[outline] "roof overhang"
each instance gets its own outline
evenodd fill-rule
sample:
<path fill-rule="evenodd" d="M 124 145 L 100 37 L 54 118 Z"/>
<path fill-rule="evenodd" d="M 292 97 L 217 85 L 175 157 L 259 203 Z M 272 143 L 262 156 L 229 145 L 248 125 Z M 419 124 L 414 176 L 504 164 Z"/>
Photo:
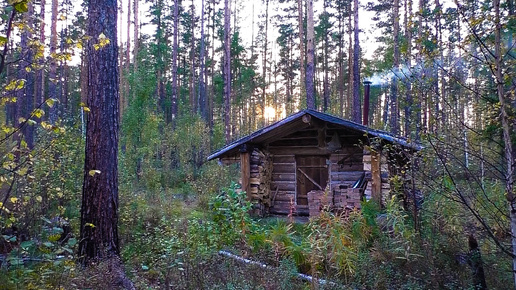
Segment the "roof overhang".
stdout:
<path fill-rule="evenodd" d="M 242 145 L 257 145 L 272 142 L 288 135 L 295 131 L 301 130 L 310 126 L 315 122 L 327 122 L 343 129 L 353 130 L 370 137 L 375 137 L 392 144 L 397 144 L 417 152 L 423 148 L 420 144 L 410 142 L 404 138 L 395 136 L 385 131 L 373 129 L 363 125 L 328 114 L 315 111 L 315 110 L 306 109 L 298 112 L 268 126 L 254 132 L 231 143 L 210 155 L 207 159 L 211 160 L 225 156 L 232 156 L 239 152 Z"/>

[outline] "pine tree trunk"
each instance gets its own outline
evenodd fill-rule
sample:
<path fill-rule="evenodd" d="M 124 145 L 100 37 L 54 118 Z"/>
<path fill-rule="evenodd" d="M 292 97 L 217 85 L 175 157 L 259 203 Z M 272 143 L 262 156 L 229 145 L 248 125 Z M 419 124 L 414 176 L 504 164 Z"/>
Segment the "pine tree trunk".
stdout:
<path fill-rule="evenodd" d="M 49 75 L 48 92 L 49 98 L 58 99 L 57 82 L 58 84 L 57 69 L 57 60 L 51 55 L 55 55 L 57 51 L 57 28 L 58 6 L 58 0 L 52 0 L 51 7 L 51 12 L 50 51 Z M 58 104 L 57 103 L 51 108 L 49 108 L 49 119 L 52 124 L 56 123 L 57 117 L 57 108 Z"/>
<path fill-rule="evenodd" d="M 171 108 L 171 115 L 166 117 L 166 121 L 167 119 L 169 124 L 170 122 L 174 123 L 177 116 L 178 110 L 178 90 L 179 92 L 178 83 L 178 54 L 179 46 L 178 48 L 179 26 L 179 10 L 180 0 L 174 0 L 174 31 L 173 40 L 172 63 L 172 85 Z"/>
<path fill-rule="evenodd" d="M 230 108 L 231 100 L 231 54 L 230 50 L 231 44 L 231 33 L 230 29 L 231 13 L 231 4 L 230 0 L 225 0 L 224 21 L 224 82 L 224 115 L 225 137 L 226 143 L 229 143 L 231 140 L 231 106 Z"/>
<path fill-rule="evenodd" d="M 323 37 L 324 41 L 323 46 L 323 50 L 324 54 L 323 59 L 323 69 L 322 67 L 323 73 L 323 111 L 326 112 L 329 110 L 330 104 L 330 99 L 329 76 L 329 66 L 328 62 L 329 56 L 329 52 L 328 50 L 329 42 L 328 38 L 329 30 L 327 34 L 326 32 Z M 326 8 L 326 2 L 325 0 L 324 7 L 324 11 L 325 15 L 327 13 Z"/>
<path fill-rule="evenodd" d="M 412 0 L 405 0 L 405 17 L 404 28 L 407 40 L 406 65 L 408 68 L 412 68 L 412 29 L 409 24 L 412 23 Z M 411 83 L 408 79 L 405 83 L 406 84 L 405 101 L 405 106 L 404 110 L 405 116 L 405 122 L 404 135 L 407 139 L 411 137 L 412 113 L 412 109 L 413 103 Z"/>
<path fill-rule="evenodd" d="M 393 57 L 393 67 L 394 75 L 391 81 L 391 99 L 390 122 L 391 134 L 397 135 L 399 130 L 398 115 L 399 115 L 398 106 L 398 80 L 400 71 L 399 70 L 400 61 L 399 36 L 400 29 L 399 28 L 399 0 L 394 0 L 393 7 L 393 48 L 394 52 Z"/>
<path fill-rule="evenodd" d="M 349 1 L 348 10 L 348 31 L 349 35 L 348 60 L 348 74 L 347 99 L 346 97 L 347 106 L 346 106 L 348 110 L 345 116 L 349 118 L 353 118 L 353 97 L 352 99 L 353 93 L 353 56 L 354 58 L 353 49 L 353 31 L 354 33 L 353 27 L 352 8 L 351 1 Z"/>
<path fill-rule="evenodd" d="M 189 86 L 190 106 L 192 114 L 197 111 L 198 107 L 198 103 L 196 102 L 195 83 L 195 29 L 194 31 L 195 25 L 195 9 L 194 0 L 192 0 L 191 5 L 191 29 L 190 34 L 191 32 L 190 47 L 190 65 Z"/>
<path fill-rule="evenodd" d="M 200 50 L 200 63 L 199 86 L 199 95 L 198 99 L 199 107 L 199 112 L 203 120 L 207 123 L 209 122 L 208 115 L 208 110 L 206 102 L 206 73 L 205 68 L 206 64 L 205 49 L 205 32 L 204 28 L 205 24 L 205 0 L 202 0 L 201 7 L 201 30 L 200 43 L 201 41 Z"/>
<path fill-rule="evenodd" d="M 358 7 L 358 0 L 354 0 L 354 39 L 353 62 L 353 112 L 352 114 L 354 122 L 361 123 L 362 121 L 360 94 L 360 54 L 359 33 L 358 16 L 359 18 Z"/>
<path fill-rule="evenodd" d="M 306 83 L 305 79 L 306 75 L 305 68 L 305 50 L 304 31 L 304 27 L 303 22 L 304 24 L 303 9 L 303 1 L 301 0 L 297 0 L 298 16 L 298 28 L 299 42 L 300 60 L 299 58 L 300 64 L 300 93 L 302 97 L 306 92 Z"/>
<path fill-rule="evenodd" d="M 264 41 L 263 60 L 262 66 L 263 72 L 262 70 L 263 81 L 262 90 L 261 103 L 263 126 L 265 125 L 265 115 L 266 99 L 267 77 L 266 79 L 267 68 L 267 64 L 268 42 L 268 38 L 269 6 L 269 0 L 265 0 L 265 30 L 264 37 L 265 37 Z"/>
<path fill-rule="evenodd" d="M 45 100 L 45 72 L 43 68 L 45 61 L 43 57 L 39 59 L 40 68 L 37 72 L 36 77 L 36 83 L 35 104 L 42 104 Z M 45 12 L 46 0 L 40 0 L 40 21 L 39 40 L 41 44 L 45 43 Z"/>
<path fill-rule="evenodd" d="M 15 121 L 20 129 L 20 140 L 24 139 L 29 149 L 34 148 L 34 126 L 28 125 L 26 120 L 29 119 L 34 108 L 34 72 L 30 68 L 34 58 L 34 54 L 29 44 L 32 37 L 34 7 L 32 2 L 28 2 L 28 11 L 23 15 L 27 28 L 21 34 L 20 39 L 21 57 L 18 72 L 18 80 L 25 80 L 25 86 L 17 92 L 17 95 Z"/>
<path fill-rule="evenodd" d="M 500 117 L 502 125 L 504 147 L 504 154 L 506 170 L 505 175 L 505 195 L 508 201 L 510 214 L 512 251 L 512 265 L 514 286 L 516 289 L 516 198 L 514 192 L 514 159 L 512 147 L 513 146 L 511 130 L 508 111 L 514 108 L 510 108 L 510 104 L 506 98 L 504 91 L 503 62 L 502 46 L 501 39 L 502 27 L 500 19 L 500 0 L 494 0 L 493 3 L 495 15 L 495 75 L 497 93 L 500 105 Z"/>
<path fill-rule="evenodd" d="M 85 152 L 84 182 L 82 196 L 79 256 L 84 265 L 97 260 L 104 260 L 120 254 L 117 226 L 118 220 L 118 174 L 119 106 L 119 81 L 117 35 L 117 6 L 116 0 L 89 0 L 87 34 L 91 37 L 86 48 L 88 61 L 88 88 L 87 105 L 90 110 L 87 117 L 87 126 Z M 109 43 L 98 49 L 93 48 L 95 44 L 102 42 L 102 36 L 109 39 Z"/>
<path fill-rule="evenodd" d="M 307 0 L 307 56 L 306 79 L 306 91 L 307 109 L 315 109 L 315 97 L 314 78 L 315 66 L 314 59 L 315 55 L 314 46 L 315 35 L 314 30 L 314 19 L 313 4 L 313 0 Z"/>
<path fill-rule="evenodd" d="M 135 72 L 137 71 L 138 67 L 138 60 L 137 56 L 139 51 L 139 0 L 133 0 L 133 6 L 134 24 L 133 39 L 134 43 L 133 54 L 133 67 Z M 128 102 L 126 101 L 125 106 Z"/>

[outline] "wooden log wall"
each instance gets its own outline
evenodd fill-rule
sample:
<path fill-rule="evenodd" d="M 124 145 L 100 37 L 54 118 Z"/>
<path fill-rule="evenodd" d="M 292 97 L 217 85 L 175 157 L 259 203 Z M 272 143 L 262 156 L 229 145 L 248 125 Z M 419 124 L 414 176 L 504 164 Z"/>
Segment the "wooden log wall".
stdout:
<path fill-rule="evenodd" d="M 271 192 L 271 205 L 270 212 L 276 214 L 288 214 L 292 205 L 296 203 L 296 172 L 295 155 L 292 154 L 288 155 L 279 155 L 275 154 L 272 159 L 273 172 L 270 186 Z"/>
<path fill-rule="evenodd" d="M 358 147 L 351 147 L 343 149 L 340 153 L 331 154 L 329 159 L 331 167 L 330 172 L 331 192 L 350 187 L 362 176 L 364 168 L 363 159 L 363 150 Z"/>

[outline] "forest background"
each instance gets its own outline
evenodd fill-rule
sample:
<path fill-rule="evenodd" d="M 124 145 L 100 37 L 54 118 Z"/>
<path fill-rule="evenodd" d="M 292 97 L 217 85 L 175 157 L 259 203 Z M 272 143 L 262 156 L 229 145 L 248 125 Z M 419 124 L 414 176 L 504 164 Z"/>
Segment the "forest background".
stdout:
<path fill-rule="evenodd" d="M 236 287 L 288 288 L 303 285 L 292 272 L 302 272 L 331 279 L 340 287 L 407 288 L 466 288 L 483 284 L 477 280 L 480 265 L 484 265 L 486 283 L 492 288 L 504 288 L 515 283 L 516 215 L 514 194 L 515 128 L 514 1 L 457 1 L 453 2 L 400 0 L 369 3 L 354 1 L 315 1 L 315 12 L 311 13 L 313 1 L 195 1 L 121 1 L 119 5 L 120 136 L 119 167 L 121 257 L 137 287 L 191 288 Z M 76 265 L 84 155 L 85 120 L 90 109 L 86 101 L 88 79 L 85 44 L 90 40 L 86 33 L 87 2 L 47 0 L 32 1 L 14 0 L 2 2 L 1 51 L 1 140 L 0 211 L 2 279 L 5 288 L 99 287 L 109 281 L 109 275 L 93 275 Z M 207 154 L 242 136 L 306 107 L 361 122 L 361 81 L 372 80 L 369 125 L 423 144 L 426 148 L 411 163 L 410 170 L 391 180 L 393 190 L 383 209 L 366 203 L 363 212 L 344 220 L 325 214 L 305 225 L 271 219 L 257 220 L 247 216 L 245 199 L 229 184 L 237 178 L 233 168 L 205 162 Z M 261 271 L 218 256 L 217 249 L 232 248 L 240 254 L 263 260 L 276 268 Z M 405 207 L 404 200 L 410 199 L 403 187 L 407 177 L 415 177 L 424 199 Z M 366 38 L 370 28 L 356 25 L 361 17 L 367 17 L 377 35 Z M 110 39 L 102 37 L 96 40 L 97 50 L 109 45 Z M 243 8 L 247 11 L 254 2 L 255 13 L 243 20 Z"/>

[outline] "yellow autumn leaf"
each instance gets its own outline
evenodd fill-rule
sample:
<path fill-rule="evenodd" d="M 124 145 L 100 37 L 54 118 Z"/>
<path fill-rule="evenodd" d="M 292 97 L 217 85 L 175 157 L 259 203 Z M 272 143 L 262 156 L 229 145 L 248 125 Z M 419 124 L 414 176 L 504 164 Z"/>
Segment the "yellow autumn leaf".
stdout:
<path fill-rule="evenodd" d="M 16 203 L 18 200 L 18 198 L 16 197 L 11 197 L 10 200 L 12 203 Z"/>
<path fill-rule="evenodd" d="M 35 197 L 36 201 L 41 202 L 42 202 L 42 197 L 38 195 L 38 196 Z"/>
<path fill-rule="evenodd" d="M 25 80 L 23 79 L 19 79 L 21 80 L 18 80 L 16 88 L 16 90 L 20 90 L 24 88 L 25 86 Z"/>
<path fill-rule="evenodd" d="M 36 109 L 35 111 L 34 109 L 33 115 L 38 118 L 42 118 L 40 117 L 44 116 L 45 112 L 41 109 Z"/>
<path fill-rule="evenodd" d="M 99 170 L 91 170 L 87 173 L 91 176 L 94 176 L 95 174 L 99 174 L 102 172 Z"/>
<path fill-rule="evenodd" d="M 45 103 L 51 108 L 54 106 L 55 100 L 54 98 L 50 98 L 46 100 Z"/>

